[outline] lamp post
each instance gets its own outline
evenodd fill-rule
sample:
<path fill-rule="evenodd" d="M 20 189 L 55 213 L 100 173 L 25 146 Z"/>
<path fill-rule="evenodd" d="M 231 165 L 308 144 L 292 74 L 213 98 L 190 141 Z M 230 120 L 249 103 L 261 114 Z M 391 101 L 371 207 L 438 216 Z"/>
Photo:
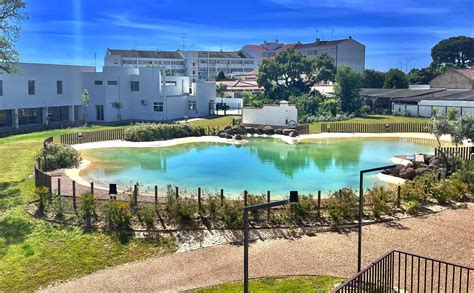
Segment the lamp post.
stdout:
<path fill-rule="evenodd" d="M 359 204 L 358 227 L 358 272 L 360 272 L 362 268 L 361 266 L 362 264 L 362 228 L 363 208 L 363 204 L 364 200 L 363 195 L 364 195 L 363 182 L 363 177 L 365 173 L 367 173 L 389 169 L 393 168 L 397 165 L 387 165 L 389 166 L 378 167 L 369 169 L 365 169 L 360 171 L 359 186 Z"/>
<path fill-rule="evenodd" d="M 290 199 L 283 200 L 262 204 L 244 207 L 244 293 L 248 293 L 249 291 L 248 287 L 249 277 L 249 254 L 248 250 L 249 242 L 249 222 L 248 224 L 249 211 L 255 211 L 261 209 L 266 209 L 270 208 L 284 205 L 289 204 L 293 205 L 298 203 L 298 191 L 290 191 Z"/>

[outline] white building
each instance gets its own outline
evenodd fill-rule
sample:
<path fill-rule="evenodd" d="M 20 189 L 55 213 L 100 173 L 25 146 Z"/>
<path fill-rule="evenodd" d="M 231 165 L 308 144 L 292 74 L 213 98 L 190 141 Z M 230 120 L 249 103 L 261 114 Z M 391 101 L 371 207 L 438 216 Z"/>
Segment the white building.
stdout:
<path fill-rule="evenodd" d="M 281 101 L 279 105 L 265 105 L 260 108 L 256 108 L 244 107 L 242 110 L 242 123 L 245 125 L 263 125 L 283 127 L 287 127 L 297 125 L 298 117 L 298 112 L 296 106 L 288 103 L 287 101 Z"/>
<path fill-rule="evenodd" d="M 119 117 L 116 109 L 112 108 L 112 103 L 116 101 L 121 103 L 123 107 L 120 114 L 122 120 L 151 120 L 156 121 L 180 119 L 186 116 L 191 117 L 208 116 L 215 100 L 215 82 L 190 82 L 189 77 L 182 76 L 162 77 L 160 67 L 146 67 L 142 68 L 105 66 L 102 72 L 96 72 L 95 67 L 67 65 L 33 64 L 19 63 L 20 72 L 12 74 L 0 73 L 0 128 L 16 128 L 34 125 L 61 123 L 79 121 L 83 119 L 84 110 L 81 100 L 81 96 L 84 89 L 89 90 L 90 100 L 89 105 L 86 109 L 86 120 L 92 122 L 109 122 L 116 121 Z"/>
<path fill-rule="evenodd" d="M 306 43 L 282 44 L 277 41 L 273 42 L 265 42 L 260 45 L 245 45 L 242 49 L 242 51 L 252 56 L 257 61 L 257 65 L 261 64 L 266 59 L 273 58 L 280 52 L 289 48 L 293 48 L 308 58 L 313 59 L 322 54 L 327 54 L 333 59 L 336 66 L 344 65 L 349 67 L 356 72 L 363 72 L 365 68 L 365 45 L 353 39 L 349 36 L 347 39 L 324 41 L 318 39 L 312 43 Z"/>

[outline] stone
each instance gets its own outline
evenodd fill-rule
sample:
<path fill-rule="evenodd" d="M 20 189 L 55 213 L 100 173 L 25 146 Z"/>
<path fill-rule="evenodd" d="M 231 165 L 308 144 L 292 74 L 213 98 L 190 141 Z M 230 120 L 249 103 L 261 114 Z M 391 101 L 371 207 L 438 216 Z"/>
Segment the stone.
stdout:
<path fill-rule="evenodd" d="M 257 130 L 253 127 L 245 127 L 246 132 L 250 134 L 254 134 L 256 131 Z"/>
<path fill-rule="evenodd" d="M 265 126 L 263 129 L 263 133 L 268 135 L 272 135 L 275 134 L 275 130 L 270 126 Z"/>
<path fill-rule="evenodd" d="M 430 160 L 436 156 L 433 155 L 424 155 L 424 163 L 428 165 L 429 165 Z"/>
<path fill-rule="evenodd" d="M 240 134 L 236 134 L 238 135 L 235 135 L 234 139 L 235 137 L 235 140 L 242 140 L 242 136 Z"/>
<path fill-rule="evenodd" d="M 225 138 L 227 134 L 223 131 L 220 131 L 218 134 L 219 137 L 221 138 Z"/>
<path fill-rule="evenodd" d="M 292 137 L 297 137 L 298 135 L 298 133 L 294 131 L 293 131 L 289 133 L 289 136 Z"/>
<path fill-rule="evenodd" d="M 400 170 L 399 174 L 401 178 L 406 179 L 413 180 L 416 175 L 416 173 L 414 169 L 410 166 L 405 166 L 404 168 Z"/>
<path fill-rule="evenodd" d="M 232 128 L 230 129 L 225 130 L 225 132 L 229 135 L 233 135 L 234 134 L 234 130 Z"/>
<path fill-rule="evenodd" d="M 416 169 L 415 170 L 416 176 L 419 176 L 431 170 L 426 167 L 420 167 Z"/>
<path fill-rule="evenodd" d="M 433 167 L 439 166 L 440 162 L 440 159 L 438 157 L 435 157 L 431 158 L 429 162 L 429 166 L 435 166 Z"/>
<path fill-rule="evenodd" d="M 261 128 L 257 128 L 256 131 L 257 135 L 258 133 L 259 135 L 264 134 L 263 129 Z"/>
<path fill-rule="evenodd" d="M 232 129 L 232 126 L 227 126 L 223 129 L 226 130 Z"/>
<path fill-rule="evenodd" d="M 225 138 L 228 139 L 232 139 L 233 138 L 232 135 L 228 134 L 226 134 Z"/>
<path fill-rule="evenodd" d="M 283 133 L 281 129 L 276 129 L 275 131 L 275 135 L 276 134 L 282 135 Z"/>

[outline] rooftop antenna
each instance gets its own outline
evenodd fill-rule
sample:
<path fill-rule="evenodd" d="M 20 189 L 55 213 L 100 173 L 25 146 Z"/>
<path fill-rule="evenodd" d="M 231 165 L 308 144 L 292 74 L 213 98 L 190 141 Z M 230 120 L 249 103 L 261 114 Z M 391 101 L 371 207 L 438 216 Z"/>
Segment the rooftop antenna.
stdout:
<path fill-rule="evenodd" d="M 182 47 L 184 51 L 185 48 L 185 42 L 187 35 L 187 33 L 181 33 L 182 43 Z"/>

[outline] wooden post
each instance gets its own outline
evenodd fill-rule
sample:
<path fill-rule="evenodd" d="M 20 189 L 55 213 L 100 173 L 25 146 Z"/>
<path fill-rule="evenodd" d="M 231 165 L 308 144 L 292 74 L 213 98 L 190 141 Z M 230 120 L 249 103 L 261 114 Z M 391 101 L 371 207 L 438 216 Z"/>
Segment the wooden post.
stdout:
<path fill-rule="evenodd" d="M 58 178 L 57 180 L 58 186 L 57 188 L 58 196 L 62 195 L 61 194 L 61 178 Z"/>
<path fill-rule="evenodd" d="M 94 182 L 91 182 L 90 185 L 90 192 L 93 196 L 94 192 Z"/>
<path fill-rule="evenodd" d="M 134 206 L 137 207 L 138 199 L 137 200 L 138 196 L 138 184 L 136 184 L 134 185 L 133 198 Z"/>
<path fill-rule="evenodd" d="M 244 206 L 247 206 L 247 200 L 248 194 L 247 190 L 244 190 Z"/>
<path fill-rule="evenodd" d="M 398 185 L 397 188 L 397 207 L 400 208 L 401 202 L 401 185 Z"/>
<path fill-rule="evenodd" d="M 318 190 L 317 199 L 317 217 L 320 218 L 321 214 L 320 209 L 321 211 L 321 190 Z"/>
<path fill-rule="evenodd" d="M 73 209 L 75 210 L 77 209 L 76 200 L 76 183 L 73 179 L 72 184 L 72 195 L 73 205 Z"/>
<path fill-rule="evenodd" d="M 198 208 L 200 211 L 202 207 L 201 204 L 201 187 L 198 187 Z"/>
<path fill-rule="evenodd" d="M 179 188 L 177 185 L 175 188 L 175 194 L 177 200 L 179 197 Z"/>
<path fill-rule="evenodd" d="M 158 205 L 158 186 L 155 185 L 155 199 L 154 197 L 155 203 L 155 207 L 159 206 Z"/>
<path fill-rule="evenodd" d="M 270 203 L 271 201 L 271 193 L 269 189 L 267 192 L 267 203 Z M 269 207 L 267 210 L 267 218 L 268 222 L 270 220 L 270 216 L 271 210 Z"/>
<path fill-rule="evenodd" d="M 224 197 L 224 189 L 221 189 L 220 192 L 220 199 L 221 205 L 223 205 Z"/>

